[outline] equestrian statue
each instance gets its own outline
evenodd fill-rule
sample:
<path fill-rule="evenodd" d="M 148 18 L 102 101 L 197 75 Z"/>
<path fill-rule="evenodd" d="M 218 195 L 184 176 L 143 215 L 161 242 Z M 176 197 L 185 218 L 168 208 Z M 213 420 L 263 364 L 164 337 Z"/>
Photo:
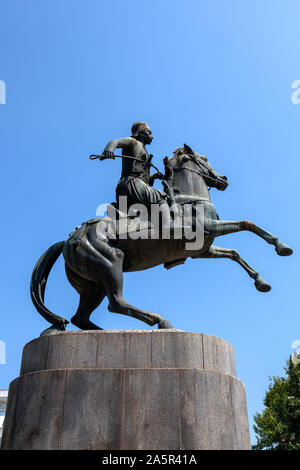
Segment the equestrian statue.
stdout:
<path fill-rule="evenodd" d="M 101 328 L 90 321 L 90 316 L 106 296 L 109 302 L 108 311 L 130 316 L 142 321 L 151 326 L 156 325 L 160 328 L 173 328 L 170 322 L 158 314 L 138 308 L 128 303 L 123 297 L 123 273 L 149 269 L 162 264 L 168 269 L 184 263 L 187 258 L 228 258 L 238 263 L 254 281 L 255 288 L 261 292 L 268 292 L 272 287 L 241 256 L 236 250 L 220 247 L 213 244 L 216 237 L 241 231 L 250 231 L 274 246 L 278 256 L 290 256 L 294 251 L 276 237 L 248 220 L 234 221 L 220 220 L 215 207 L 210 198 L 209 187 L 224 191 L 228 185 L 227 178 L 216 172 L 208 162 L 207 157 L 199 154 L 186 144 L 174 151 L 172 158 L 164 157 L 165 171 L 163 175 L 152 163 L 152 155 L 148 154 L 146 147 L 153 139 L 150 127 L 145 122 L 135 122 L 131 130 L 131 136 L 110 141 L 106 146 L 101 155 L 91 155 L 89 158 L 103 160 L 122 157 L 122 173 L 116 189 L 116 202 L 111 204 L 108 211 L 108 216 L 91 219 L 72 231 L 68 239 L 54 244 L 41 256 L 34 267 L 30 287 L 32 300 L 37 310 L 52 326 L 41 334 L 53 334 L 65 330 L 68 320 L 51 312 L 44 304 L 44 296 L 48 276 L 58 257 L 63 254 L 67 279 L 80 295 L 79 307 L 70 321 L 82 330 L 101 330 Z M 201 229 L 202 236 L 201 243 L 193 245 L 190 234 L 187 241 L 186 233 L 197 235 L 197 227 Z M 156 178 L 162 181 L 164 192 L 153 187 Z M 121 202 L 125 198 L 131 213 L 122 210 Z M 152 208 L 157 208 L 160 215 L 153 223 Z M 141 217 L 143 206 L 148 212 L 148 218 Z M 122 156 L 113 153 L 117 148 L 122 148 Z M 187 207 L 190 217 L 182 217 Z M 157 171 L 151 175 L 150 170 L 154 167 Z"/>

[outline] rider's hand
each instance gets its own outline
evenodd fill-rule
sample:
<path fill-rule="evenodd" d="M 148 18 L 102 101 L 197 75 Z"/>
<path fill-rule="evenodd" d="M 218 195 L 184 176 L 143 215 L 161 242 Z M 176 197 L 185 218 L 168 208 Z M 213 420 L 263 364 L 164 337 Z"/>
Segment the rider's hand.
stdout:
<path fill-rule="evenodd" d="M 104 156 L 100 157 L 100 160 L 109 159 L 115 159 L 114 152 L 110 151 L 104 150 L 103 155 Z"/>
<path fill-rule="evenodd" d="M 158 172 L 157 172 L 153 175 L 153 179 L 158 179 L 163 180 L 164 176 L 162 173 Z"/>

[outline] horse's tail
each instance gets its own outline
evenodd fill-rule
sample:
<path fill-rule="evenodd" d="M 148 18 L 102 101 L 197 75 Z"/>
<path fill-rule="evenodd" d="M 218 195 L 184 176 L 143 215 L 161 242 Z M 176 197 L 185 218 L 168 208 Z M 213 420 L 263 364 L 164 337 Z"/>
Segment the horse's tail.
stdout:
<path fill-rule="evenodd" d="M 64 242 L 59 242 L 48 248 L 48 249 L 39 259 L 34 267 L 31 279 L 30 290 L 32 300 L 34 305 L 38 311 L 46 320 L 60 329 L 65 330 L 65 325 L 69 323 L 67 320 L 56 315 L 46 308 L 44 304 L 44 297 L 47 280 L 50 272 L 55 262 L 62 252 Z"/>

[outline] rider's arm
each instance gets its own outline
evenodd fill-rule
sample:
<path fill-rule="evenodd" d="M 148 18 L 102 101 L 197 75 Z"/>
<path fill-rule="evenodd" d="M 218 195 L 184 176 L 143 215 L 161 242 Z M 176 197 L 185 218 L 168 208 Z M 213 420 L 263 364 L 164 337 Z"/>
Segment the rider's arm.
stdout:
<path fill-rule="evenodd" d="M 128 148 L 134 141 L 134 139 L 130 137 L 125 137 L 127 138 L 122 138 L 111 140 L 106 146 L 102 154 L 108 157 L 113 157 L 114 155 L 114 150 L 117 148 Z"/>
<path fill-rule="evenodd" d="M 163 176 L 161 173 L 160 173 L 157 172 L 152 175 L 150 175 L 149 181 L 149 185 L 152 186 L 153 186 L 155 180 L 158 179 L 162 180 Z"/>

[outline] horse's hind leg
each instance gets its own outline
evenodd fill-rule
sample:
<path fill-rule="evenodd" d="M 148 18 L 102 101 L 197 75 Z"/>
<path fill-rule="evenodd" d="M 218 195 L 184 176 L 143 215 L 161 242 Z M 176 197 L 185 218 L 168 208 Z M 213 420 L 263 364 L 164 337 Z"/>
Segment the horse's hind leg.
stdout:
<path fill-rule="evenodd" d="M 122 294 L 123 282 L 123 265 L 124 253 L 120 250 L 103 243 L 99 243 L 98 250 L 88 242 L 84 248 L 89 250 L 82 257 L 81 264 L 88 267 L 85 274 L 88 278 L 84 278 L 68 268 L 66 270 L 68 278 L 71 283 L 80 294 L 82 300 L 75 316 L 71 321 L 77 325 L 80 324 L 80 328 L 92 329 L 91 321 L 86 325 L 86 318 L 99 304 L 105 295 L 109 300 L 109 311 L 126 315 L 131 316 L 144 322 L 151 326 L 158 324 L 158 328 L 172 328 L 172 325 L 157 314 L 136 308 L 125 301 Z"/>
<path fill-rule="evenodd" d="M 249 231 L 257 235 L 265 240 L 266 242 L 275 246 L 275 249 L 278 255 L 283 256 L 288 256 L 292 254 L 293 250 L 281 241 L 275 236 L 266 231 L 252 222 L 247 220 L 237 221 L 210 220 L 209 220 L 205 221 L 205 228 L 209 231 L 209 235 L 215 237 L 237 232 L 242 231 Z"/>
<path fill-rule="evenodd" d="M 111 312 L 130 316 L 142 321 L 151 326 L 158 324 L 158 328 L 173 328 L 171 324 L 160 315 L 140 309 L 128 303 L 124 300 L 122 292 L 123 288 L 123 257 L 119 252 L 119 256 L 111 263 L 111 267 L 105 274 L 103 281 L 109 302 L 108 310 Z"/>
<path fill-rule="evenodd" d="M 102 330 L 102 329 L 90 321 L 89 318 L 93 311 L 99 306 L 103 299 L 105 295 L 104 291 L 100 292 L 86 291 L 80 295 L 80 300 L 78 308 L 76 314 L 71 318 L 71 322 L 76 326 L 83 330 Z"/>
<path fill-rule="evenodd" d="M 194 256 L 191 258 L 227 258 L 232 260 L 236 262 L 247 272 L 249 276 L 255 280 L 255 288 L 261 292 L 266 292 L 270 291 L 271 287 L 268 283 L 261 278 L 258 272 L 253 269 L 240 255 L 237 251 L 233 249 L 229 249 L 212 245 L 208 251 L 198 256 Z"/>
<path fill-rule="evenodd" d="M 122 294 L 122 289 L 123 279 L 118 278 L 118 279 L 113 278 L 112 282 L 109 286 L 109 291 L 107 295 L 109 299 L 109 303 L 108 310 L 113 313 L 117 313 L 125 315 L 130 316 L 137 319 L 142 321 L 151 326 L 158 324 L 158 328 L 173 328 L 171 324 L 167 320 L 163 319 L 160 315 L 140 309 L 132 305 L 125 301 Z"/>
<path fill-rule="evenodd" d="M 71 319 L 71 321 L 74 325 L 83 330 L 103 330 L 89 320 L 90 316 L 95 309 L 99 306 L 106 294 L 103 286 L 99 283 L 94 282 L 81 277 L 73 271 L 66 265 L 66 272 L 68 279 L 71 284 L 77 291 L 80 295 L 80 299 L 78 308 L 75 314 Z"/>

